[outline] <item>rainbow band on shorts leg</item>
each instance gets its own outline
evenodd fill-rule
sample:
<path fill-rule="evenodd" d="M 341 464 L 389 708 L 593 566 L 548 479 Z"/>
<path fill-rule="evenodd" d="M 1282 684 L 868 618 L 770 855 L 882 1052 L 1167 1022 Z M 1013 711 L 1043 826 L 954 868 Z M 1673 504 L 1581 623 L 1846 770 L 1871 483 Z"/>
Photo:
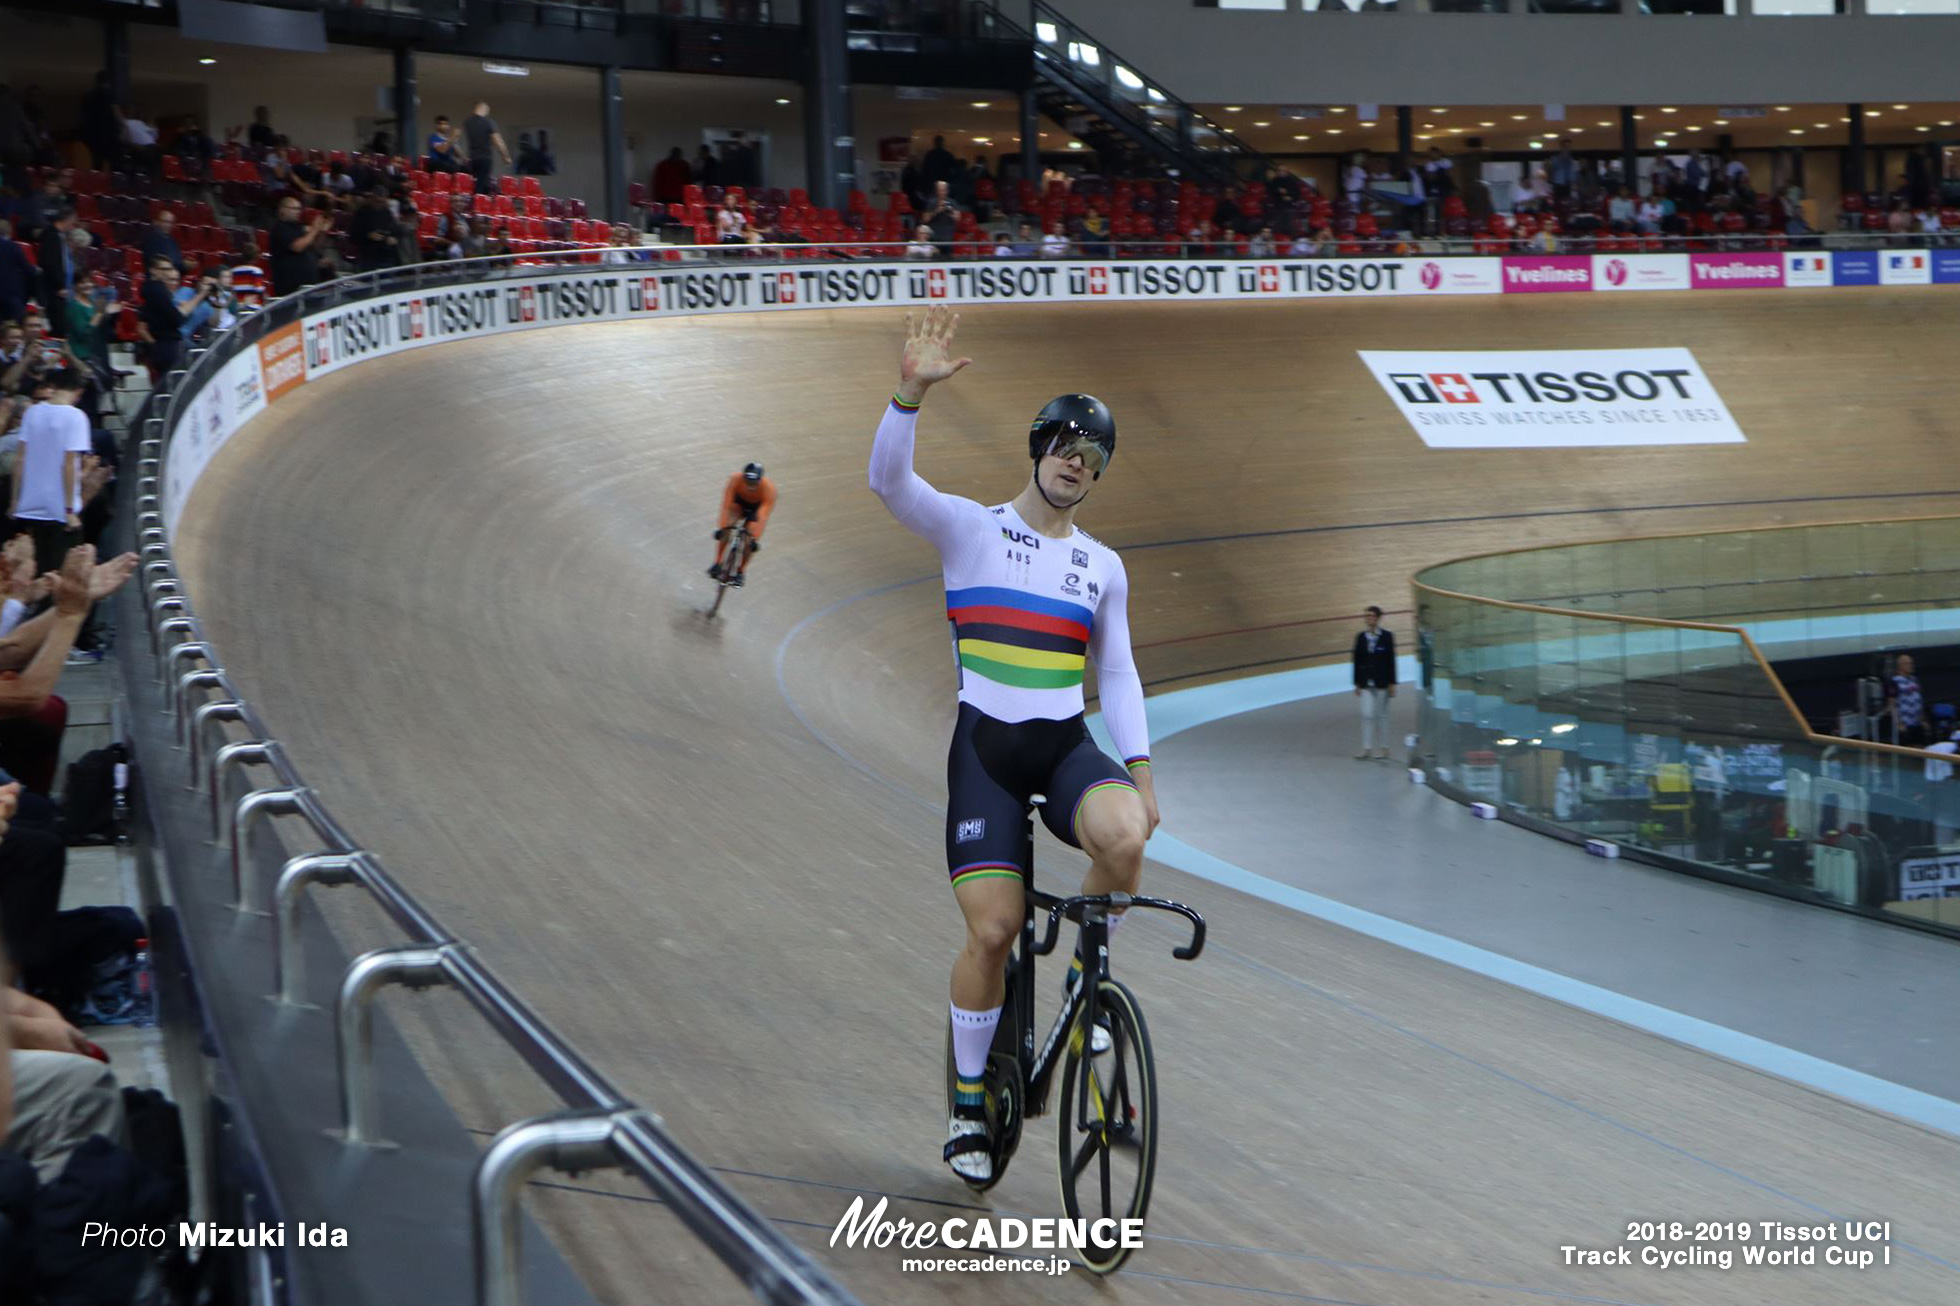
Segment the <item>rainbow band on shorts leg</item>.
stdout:
<path fill-rule="evenodd" d="M 1086 789 L 1078 799 L 1071 816 L 1070 830 L 1080 845 L 1079 820 L 1083 806 L 1090 795 L 1100 790 L 1114 788 L 1127 789 L 1134 793 L 1138 792 L 1135 785 L 1130 781 L 1113 779 L 1099 782 Z"/>
<path fill-rule="evenodd" d="M 965 865 L 951 870 L 951 884 L 956 887 L 964 883 L 991 878 L 1006 878 L 1023 879 L 1023 870 L 1015 864 L 998 862 L 979 862 Z"/>

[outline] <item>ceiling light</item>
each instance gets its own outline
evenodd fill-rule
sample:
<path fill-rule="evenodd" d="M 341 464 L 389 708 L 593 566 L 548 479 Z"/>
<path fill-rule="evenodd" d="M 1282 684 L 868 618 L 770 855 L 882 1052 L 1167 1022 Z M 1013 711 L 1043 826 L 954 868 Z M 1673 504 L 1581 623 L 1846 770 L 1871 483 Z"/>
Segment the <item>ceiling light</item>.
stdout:
<path fill-rule="evenodd" d="M 1231 113 L 1237 113 L 1242 111 L 1242 106 L 1224 106 L 1224 112 Z"/>
<path fill-rule="evenodd" d="M 974 136 L 973 139 L 975 143 L 983 145 L 991 145 L 993 140 L 989 137 L 981 136 Z"/>
<path fill-rule="evenodd" d="M 1633 115 L 1634 121 L 1643 121 L 1646 115 L 1637 113 Z"/>
<path fill-rule="evenodd" d="M 1078 140 L 1070 140 L 1066 147 L 1071 150 L 1079 150 L 1084 148 L 1083 144 Z"/>
<path fill-rule="evenodd" d="M 1582 134 L 1585 129 L 1577 127 L 1568 128 L 1569 134 Z"/>
<path fill-rule="evenodd" d="M 1432 135 L 1424 134 L 1419 134 L 1417 137 L 1418 140 L 1427 141 L 1433 139 Z"/>
<path fill-rule="evenodd" d="M 1330 111 L 1336 114 L 1342 114 L 1348 111 L 1346 106 L 1333 106 Z"/>
<path fill-rule="evenodd" d="M 1512 737 L 1503 737 L 1494 741 L 1495 745 L 1501 747 L 1509 747 L 1517 745 L 1520 741 L 1516 738 Z"/>
<path fill-rule="evenodd" d="M 1515 121 L 1525 121 L 1528 115 L 1521 114 L 1514 114 L 1510 117 Z"/>
<path fill-rule="evenodd" d="M 519 64 L 510 64 L 486 60 L 482 62 L 481 67 L 484 73 L 494 75 L 527 77 L 531 74 L 528 66 Z"/>
<path fill-rule="evenodd" d="M 1539 150 L 1544 148 L 1543 142 L 1536 140 L 1529 141 L 1529 148 L 1536 150 Z"/>
<path fill-rule="evenodd" d="M 1819 129 L 1825 129 L 1829 125 L 1825 122 L 1818 122 L 1813 125 Z"/>
<path fill-rule="evenodd" d="M 1895 104 L 1891 107 L 1896 110 L 1905 110 L 1911 107 L 1907 104 Z"/>
<path fill-rule="evenodd" d="M 1721 119 L 1714 119 L 1714 125 L 1721 126 L 1727 126 L 1730 120 Z"/>
<path fill-rule="evenodd" d="M 198 64 L 208 66 L 216 63 L 216 58 L 207 56 L 198 59 Z"/>
<path fill-rule="evenodd" d="M 1775 107 L 1778 112 L 1787 112 L 1791 111 L 1791 106 L 1785 105 L 1780 105 Z"/>
<path fill-rule="evenodd" d="M 1269 127 L 1271 125 L 1270 121 L 1256 121 L 1251 125 L 1261 128 Z"/>
<path fill-rule="evenodd" d="M 1865 110 L 1865 116 L 1870 117 L 1877 117 L 1882 115 L 1880 110 Z"/>
<path fill-rule="evenodd" d="M 1491 128 L 1496 126 L 1496 123 L 1492 121 L 1482 121 L 1479 126 L 1486 128 Z"/>
<path fill-rule="evenodd" d="M 1303 134 L 1297 134 L 1292 138 L 1297 141 L 1304 141 L 1310 139 L 1309 135 Z"/>
<path fill-rule="evenodd" d="M 1841 116 L 1839 120 L 1842 123 L 1849 123 L 1853 120 L 1848 116 Z"/>
<path fill-rule="evenodd" d="M 1438 107 L 1432 108 L 1431 112 L 1437 114 L 1443 114 L 1449 111 L 1447 108 Z"/>
<path fill-rule="evenodd" d="M 975 102 L 970 102 L 971 107 L 978 109 L 986 109 L 991 107 L 991 101 L 977 101 Z"/>
<path fill-rule="evenodd" d="M 1932 129 L 1926 125 L 1916 126 L 1915 130 L 1923 133 L 1928 132 Z"/>
<path fill-rule="evenodd" d="M 1597 126 L 1604 128 L 1613 125 L 1610 121 L 1603 120 L 1596 123 Z M 1484 124 L 1487 126 L 1491 124 Z"/>
<path fill-rule="evenodd" d="M 1452 134 L 1459 134 L 1465 130 L 1465 129 L 1457 127 L 1452 127 L 1447 130 Z"/>
<path fill-rule="evenodd" d="M 1543 741 L 1542 738 L 1535 737 L 1529 740 L 1529 743 L 1534 746 L 1542 745 Z"/>
<path fill-rule="evenodd" d="M 1358 127 L 1365 128 L 1373 127 L 1376 125 L 1374 121 L 1364 121 L 1357 123 Z"/>
<path fill-rule="evenodd" d="M 1661 112 L 1670 114 L 1678 112 L 1677 107 L 1662 107 Z"/>
<path fill-rule="evenodd" d="M 1576 723 L 1567 722 L 1556 724 L 1551 727 L 1551 733 L 1558 734 L 1568 733 L 1576 729 Z"/>
<path fill-rule="evenodd" d="M 1790 129 L 1790 134 L 1799 135 L 1805 134 L 1805 129 L 1797 128 L 1793 129 Z"/>
<path fill-rule="evenodd" d="M 1342 134 L 1342 129 L 1336 128 L 1327 129 L 1327 134 L 1336 135 Z"/>
<path fill-rule="evenodd" d="M 776 104 L 780 106 L 788 106 L 792 101 L 786 97 L 778 97 L 775 101 Z"/>
<path fill-rule="evenodd" d="M 1954 120 L 1940 120 L 1938 125 L 1944 127 L 1949 127 L 1954 125 Z"/>

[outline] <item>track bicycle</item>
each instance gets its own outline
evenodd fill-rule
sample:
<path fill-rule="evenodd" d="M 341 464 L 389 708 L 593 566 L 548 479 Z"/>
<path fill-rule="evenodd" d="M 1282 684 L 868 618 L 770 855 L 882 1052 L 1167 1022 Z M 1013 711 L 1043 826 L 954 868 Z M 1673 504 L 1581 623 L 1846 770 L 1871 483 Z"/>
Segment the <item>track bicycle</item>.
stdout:
<path fill-rule="evenodd" d="M 1061 1068 L 1058 1162 L 1062 1203 L 1070 1220 L 1144 1219 L 1154 1176 L 1158 1110 L 1154 1058 L 1142 1012 L 1132 991 L 1109 973 L 1108 922 L 1110 909 L 1156 909 L 1183 916 L 1194 926 L 1190 943 L 1172 950 L 1177 960 L 1194 960 L 1204 947 L 1206 924 L 1200 913 L 1176 901 L 1121 893 L 1057 897 L 1028 886 L 1020 945 L 1007 961 L 1004 1006 L 984 1075 L 986 1111 L 992 1139 L 992 1178 L 968 1186 L 982 1193 L 999 1182 L 1018 1146 L 1025 1119 L 1045 1115 L 1054 1071 Z M 1064 917 L 1079 924 L 1084 969 L 1038 1052 L 1035 1045 L 1035 958 L 1053 952 Z M 1086 1267 L 1098 1275 L 1115 1272 L 1134 1248 L 1117 1246 L 1076 1248 Z M 946 1085 L 949 1110 L 954 1100 L 957 1078 L 949 1029 L 946 1050 Z M 1029 807 L 1024 862 L 1032 875 L 1033 807 Z M 1093 1032 L 1099 1025 L 1108 1035 L 1107 1050 L 1096 1049 Z M 1036 916 L 1047 912 L 1046 933 L 1037 941 Z"/>
<path fill-rule="evenodd" d="M 717 531 L 716 536 L 724 545 L 717 564 L 720 569 L 716 592 L 707 616 L 711 618 L 716 615 L 724 597 L 730 588 L 737 587 L 736 580 L 755 548 L 755 542 L 749 533 L 749 519 L 745 518 L 734 525 Z"/>

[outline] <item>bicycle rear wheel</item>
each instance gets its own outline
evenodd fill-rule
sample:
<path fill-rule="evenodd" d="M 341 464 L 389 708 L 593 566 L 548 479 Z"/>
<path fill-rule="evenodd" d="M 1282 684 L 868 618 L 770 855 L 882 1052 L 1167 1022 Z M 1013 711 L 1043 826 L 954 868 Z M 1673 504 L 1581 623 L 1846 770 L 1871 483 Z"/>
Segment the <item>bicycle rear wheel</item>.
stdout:
<path fill-rule="evenodd" d="M 711 618 L 715 616 L 730 586 L 730 578 L 739 571 L 744 558 L 744 552 L 739 533 L 731 532 L 724 546 L 720 561 L 723 578 L 717 582 L 717 590 L 707 616 Z"/>
<path fill-rule="evenodd" d="M 1070 1032 L 1060 1091 L 1058 1150 L 1061 1194 L 1067 1217 L 1081 1221 L 1143 1219 L 1153 1183 L 1157 1133 L 1157 1098 L 1153 1056 L 1146 1026 L 1133 994 L 1119 982 L 1105 978 L 1098 987 L 1099 1018 L 1111 1034 L 1111 1051 L 1094 1057 L 1087 1056 L 1085 1033 L 1080 1023 Z M 1106 1275 L 1120 1267 L 1134 1249 L 1122 1246 L 1119 1236 L 1116 1246 L 1077 1249 L 1086 1269 Z"/>

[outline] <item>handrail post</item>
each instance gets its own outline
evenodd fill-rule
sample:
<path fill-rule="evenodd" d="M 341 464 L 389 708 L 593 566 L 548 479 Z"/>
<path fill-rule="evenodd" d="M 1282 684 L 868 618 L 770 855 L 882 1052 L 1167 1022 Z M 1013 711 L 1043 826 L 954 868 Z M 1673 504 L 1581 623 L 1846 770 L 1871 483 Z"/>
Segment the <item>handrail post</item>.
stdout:
<path fill-rule="evenodd" d="M 540 1117 L 515 1123 L 498 1134 L 477 1165 L 471 1191 L 472 1224 L 475 1249 L 475 1306 L 523 1306 L 520 1193 L 529 1176 L 544 1167 L 565 1171 L 590 1170 L 616 1162 L 610 1145 L 616 1128 L 610 1113 Z"/>
<path fill-rule="evenodd" d="M 252 824 L 264 816 L 301 814 L 305 790 L 296 788 L 254 790 L 242 796 L 234 807 L 231 824 L 231 844 L 230 851 L 234 892 L 234 905 L 240 913 L 268 914 L 262 891 L 255 891 L 256 878 L 245 873 L 245 845 Z"/>
<path fill-rule="evenodd" d="M 339 885 L 356 881 L 355 865 L 366 855 L 362 852 L 305 854 L 291 858 L 284 864 L 277 881 L 274 897 L 275 930 L 273 962 L 274 998 L 282 1005 L 303 1005 L 301 992 L 304 982 L 304 960 L 299 938 L 299 914 L 304 891 L 309 884 Z"/>
<path fill-rule="evenodd" d="M 373 998 L 384 985 L 398 982 L 422 988 L 442 978 L 444 957 L 450 945 L 432 947 L 402 947 L 372 951 L 354 959 L 343 978 L 336 1005 L 336 1028 L 345 1143 L 372 1146 L 386 1145 L 377 1132 L 379 1124 L 372 1065 Z"/>
<path fill-rule="evenodd" d="M 175 719 L 176 746 L 180 748 L 184 746 L 188 716 L 186 709 L 191 691 L 200 688 L 229 688 L 226 674 L 218 669 L 209 667 L 184 673 L 178 679 L 176 690 L 168 706 L 171 714 Z"/>
<path fill-rule="evenodd" d="M 209 643 L 197 638 L 171 646 L 163 658 L 163 663 L 159 678 L 160 683 L 168 684 L 172 676 L 178 675 L 178 661 L 194 657 L 204 659 L 207 663 L 211 661 L 211 649 Z M 181 630 L 194 634 L 200 633 L 196 619 L 189 617 L 172 617 L 159 624 L 157 631 L 159 635 Z"/>
<path fill-rule="evenodd" d="M 153 659 L 159 654 L 157 630 L 157 620 L 165 610 L 174 610 L 188 618 L 190 608 L 188 599 L 180 593 L 161 597 L 152 597 L 149 607 L 149 625 L 151 633 L 151 649 Z"/>
<path fill-rule="evenodd" d="M 238 699 L 210 700 L 199 706 L 192 715 L 187 735 L 189 780 L 187 787 L 196 791 L 200 778 L 199 764 L 205 733 L 212 720 L 242 722 L 245 718 L 245 707 Z M 215 802 L 216 792 L 215 782 L 212 791 Z M 200 673 L 188 673 L 187 677 Z"/>

